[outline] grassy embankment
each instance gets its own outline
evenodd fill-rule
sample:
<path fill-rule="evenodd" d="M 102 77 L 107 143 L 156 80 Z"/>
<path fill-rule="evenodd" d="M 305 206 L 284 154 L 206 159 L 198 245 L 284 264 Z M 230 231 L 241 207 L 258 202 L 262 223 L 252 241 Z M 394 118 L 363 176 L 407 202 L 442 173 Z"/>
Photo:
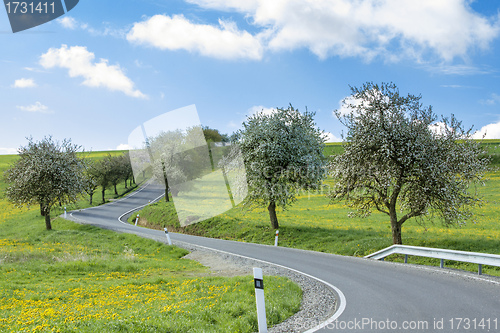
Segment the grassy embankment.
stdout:
<path fill-rule="evenodd" d="M 349 209 L 341 203 L 331 204 L 323 193 L 303 193 L 294 204 L 285 211 L 278 211 L 278 217 L 280 224 L 279 245 L 284 246 L 352 256 L 363 256 L 392 245 L 392 241 L 389 221 L 385 214 L 374 212 L 369 218 L 348 218 Z M 478 189 L 484 200 L 484 205 L 474 209 L 476 222 L 471 221 L 462 227 L 444 227 L 438 222 L 428 222 L 424 225 L 419 225 L 413 220 L 407 221 L 403 227 L 403 243 L 409 245 L 454 249 L 458 250 L 500 254 L 500 173 L 497 169 L 500 162 L 500 140 L 486 140 L 484 144 L 494 163 L 485 186 Z M 179 227 L 173 204 L 161 202 L 144 208 L 140 213 L 142 225 L 155 228 L 168 227 L 172 231 L 210 237 L 266 244 L 274 244 L 274 231 L 271 229 L 267 209 L 263 207 L 252 211 L 237 207 L 206 221 L 183 228 Z M 447 261 L 445 266 L 477 272 L 477 265 Z M 414 257 L 409 259 L 410 263 L 433 265 L 438 266 L 440 260 Z M 343 150 L 339 143 L 326 146 L 325 155 L 339 153 Z M 500 275 L 500 268 L 492 267 L 484 267 L 483 274 Z M 395 255 L 389 260 L 402 261 L 404 257 Z M 327 180 L 325 184 L 329 184 L 332 180 Z"/>
<path fill-rule="evenodd" d="M 37 209 L 19 210 L 5 201 L 2 194 L 0 200 L 0 332 L 35 332 L 39 331 L 74 332 L 249 332 L 257 331 L 253 278 L 249 276 L 230 278 L 206 276 L 207 269 L 192 260 L 181 259 L 188 251 L 128 234 L 120 234 L 59 219 L 53 221 L 53 231 L 47 231 Z M 300 305 L 301 290 L 287 279 L 266 276 L 267 317 L 270 325 L 280 322 L 298 310 Z M 16 158 L 10 156 L 0 156 L 0 173 Z M 82 207 L 89 206 L 85 197 L 77 206 Z M 119 190 L 122 195 L 125 191 L 122 185 Z M 0 190 L 6 185 L 0 181 Z"/>

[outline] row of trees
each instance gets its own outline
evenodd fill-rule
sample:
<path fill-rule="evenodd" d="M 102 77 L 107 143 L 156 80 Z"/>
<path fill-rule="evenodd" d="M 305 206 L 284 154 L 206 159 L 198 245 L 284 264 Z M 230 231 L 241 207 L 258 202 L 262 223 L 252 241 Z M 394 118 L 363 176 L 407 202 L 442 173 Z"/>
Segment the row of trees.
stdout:
<path fill-rule="evenodd" d="M 127 180 L 130 186 L 134 180 L 128 154 L 113 156 L 109 155 L 100 160 L 93 160 L 89 158 L 83 158 L 78 153 L 81 147 L 72 143 L 70 139 L 60 142 L 54 141 L 51 137 L 47 137 L 36 143 L 32 138 L 28 138 L 28 144 L 19 149 L 19 158 L 5 173 L 5 179 L 8 185 L 5 196 L 18 207 L 39 205 L 41 215 L 45 217 L 46 230 L 51 230 L 51 211 L 56 204 L 60 206 L 74 202 L 85 192 L 89 195 L 91 205 L 93 196 L 98 187 L 102 187 L 102 201 L 105 202 L 105 190 L 113 185 L 116 195 L 117 193 L 116 185 L 123 180 L 127 188 Z"/>
<path fill-rule="evenodd" d="M 300 113 L 291 106 L 286 109 L 278 108 L 271 114 L 259 113 L 249 117 L 235 137 L 243 155 L 249 194 L 247 204 L 267 205 L 272 227 L 278 228 L 276 205 L 284 209 L 295 201 L 300 190 L 319 187 L 328 173 L 336 184 L 326 195 L 333 201 L 342 201 L 354 210 L 353 216 L 366 217 L 374 210 L 386 214 L 390 222 L 394 244 L 402 244 L 402 225 L 411 218 L 432 220 L 437 217 L 446 225 L 461 224 L 473 216 L 470 209 L 481 202 L 474 185 L 480 184 L 487 169 L 488 161 L 478 142 L 472 139 L 472 129 L 467 129 L 453 116 L 440 119 L 440 131 L 433 130 L 432 126 L 438 119 L 430 107 L 424 107 L 420 102 L 421 97 L 410 94 L 403 96 L 394 84 L 380 84 L 366 83 L 361 88 L 351 87 L 352 95 L 343 101 L 343 108 L 352 111 L 347 114 L 336 111 L 337 118 L 347 127 L 343 154 L 337 155 L 328 165 L 323 156 L 323 134 L 315 125 L 311 113 Z"/>
<path fill-rule="evenodd" d="M 355 210 L 355 216 L 368 216 L 373 210 L 386 214 L 391 224 L 393 243 L 402 244 L 401 227 L 410 218 L 431 219 L 437 217 L 447 225 L 464 223 L 472 216 L 471 208 L 481 202 L 472 186 L 481 182 L 488 165 L 478 142 L 473 140 L 471 129 L 467 130 L 454 117 L 441 119 L 441 131 L 437 132 L 430 128 L 438 120 L 431 107 L 424 107 L 420 102 L 421 96 L 410 95 L 402 96 L 395 85 L 366 83 L 360 88 L 352 87 L 352 96 L 344 100 L 344 108 L 352 111 L 347 114 L 335 113 L 347 129 L 343 154 L 336 156 L 329 164 L 323 155 L 324 133 L 314 124 L 313 113 L 307 112 L 301 113 L 292 107 L 276 109 L 272 114 L 258 113 L 251 116 L 242 124 L 244 128 L 233 135 L 234 149 L 239 149 L 243 158 L 245 171 L 239 184 L 249 192 L 245 204 L 267 206 L 272 227 L 279 228 L 276 207 L 286 208 L 295 201 L 300 190 L 317 189 L 329 173 L 335 184 L 327 196 L 333 201 L 341 200 Z M 77 147 L 68 141 L 58 144 L 48 138 L 38 143 L 29 140 L 28 146 L 20 148 L 20 158 L 6 174 L 8 184 L 7 197 L 18 205 L 39 203 L 41 212 L 45 215 L 47 228 L 50 229 L 50 210 L 53 205 L 72 201 L 85 190 L 91 198 L 99 185 L 102 189 L 103 202 L 106 188 L 117 185 L 119 181 L 133 181 L 132 169 L 128 156 L 107 157 L 98 162 L 85 162 L 76 156 Z M 147 143 L 147 151 L 153 164 L 152 173 L 164 181 L 168 201 L 168 189 L 210 171 L 210 162 L 197 160 L 206 155 L 206 147 L 196 154 L 198 142 L 227 140 L 227 136 L 222 136 L 215 130 L 204 128 L 182 133 L 162 133 Z"/>
<path fill-rule="evenodd" d="M 119 155 L 108 155 L 101 159 L 84 158 L 78 153 L 82 148 L 68 140 L 60 142 L 55 141 L 49 136 L 38 142 L 29 137 L 27 145 L 19 149 L 19 158 L 5 173 L 5 179 L 8 185 L 5 196 L 18 207 L 39 205 L 41 215 L 45 217 L 46 229 L 51 230 L 51 211 L 54 206 L 68 204 L 76 201 L 81 194 L 85 193 L 89 195 L 89 203 L 93 205 L 93 197 L 97 190 L 101 188 L 102 202 L 105 203 L 105 191 L 111 187 L 118 196 L 117 185 L 123 181 L 126 188 L 136 182 L 130 160 L 129 152 Z M 208 127 L 203 127 L 202 134 L 208 142 L 228 141 L 227 136 L 219 133 L 219 131 Z M 159 162 L 152 171 L 154 175 L 165 176 L 165 161 L 160 158 Z M 161 143 L 170 138 L 163 136 L 156 138 L 153 144 L 157 146 L 159 153 L 166 145 Z M 179 170 L 180 178 L 195 177 L 189 170 Z M 168 183 L 165 177 L 166 187 L 166 199 L 168 202 Z"/>
<path fill-rule="evenodd" d="M 125 188 L 132 185 L 135 180 L 128 152 L 121 155 L 108 155 L 100 160 L 93 160 L 87 159 L 84 163 L 84 169 L 83 173 L 84 177 L 84 190 L 89 196 L 89 202 L 92 206 L 93 200 L 93 196 L 96 190 L 101 186 L 102 202 L 103 204 L 105 201 L 105 193 L 106 189 L 112 186 L 114 190 L 115 195 L 118 195 L 117 186 L 120 181 L 124 181 Z"/>

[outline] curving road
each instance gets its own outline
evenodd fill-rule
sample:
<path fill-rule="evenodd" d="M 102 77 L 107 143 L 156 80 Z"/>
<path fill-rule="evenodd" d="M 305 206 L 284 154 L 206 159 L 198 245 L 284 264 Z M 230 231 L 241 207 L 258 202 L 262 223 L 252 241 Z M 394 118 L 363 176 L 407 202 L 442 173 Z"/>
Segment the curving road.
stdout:
<path fill-rule="evenodd" d="M 183 242 L 244 256 L 284 266 L 305 273 L 323 281 L 336 290 L 338 297 L 338 309 L 336 313 L 323 328 L 315 328 L 308 331 L 327 332 L 473 332 L 500 332 L 500 279 L 486 277 L 435 268 L 400 264 L 293 249 L 205 238 L 180 234 L 170 233 L 173 242 Z M 125 220 L 130 211 L 161 196 L 162 188 L 152 185 L 146 185 L 142 189 L 123 199 L 106 205 L 78 211 L 71 212 L 71 218 L 78 221 L 121 232 L 133 233 L 143 237 L 165 241 L 165 234 L 160 231 L 142 228 L 121 222 L 119 218 Z"/>

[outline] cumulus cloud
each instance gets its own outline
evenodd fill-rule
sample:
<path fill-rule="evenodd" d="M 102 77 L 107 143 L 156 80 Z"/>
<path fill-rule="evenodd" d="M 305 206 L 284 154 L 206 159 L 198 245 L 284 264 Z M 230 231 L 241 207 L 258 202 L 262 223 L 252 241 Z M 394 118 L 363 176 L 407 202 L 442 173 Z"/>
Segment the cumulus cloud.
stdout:
<path fill-rule="evenodd" d="M 336 136 L 330 132 L 324 131 L 323 132 L 323 133 L 326 137 L 326 141 L 324 142 L 342 142 L 342 139 Z"/>
<path fill-rule="evenodd" d="M 219 20 L 219 26 L 192 23 L 182 15 L 175 15 L 171 17 L 166 15 L 156 15 L 146 20 L 135 24 L 127 35 L 127 39 L 129 42 L 151 46 L 164 50 L 185 50 L 207 56 L 222 59 L 251 59 L 258 60 L 262 58 L 263 49 L 259 39 L 246 31 L 239 30 L 234 22 L 225 21 Z"/>
<path fill-rule="evenodd" d="M 336 116 L 336 111 L 341 116 L 347 116 L 351 114 L 355 116 L 357 115 L 357 111 L 358 107 L 368 107 L 371 101 L 366 101 L 362 99 L 357 98 L 351 95 L 339 101 L 339 108 L 333 112 L 333 115 Z M 388 97 L 382 94 L 380 91 L 373 89 L 368 94 L 371 100 L 377 99 L 383 102 L 388 103 L 389 101 Z"/>
<path fill-rule="evenodd" d="M 36 103 L 31 105 L 25 106 L 15 106 L 19 109 L 23 111 L 31 112 L 36 113 L 44 113 L 46 114 L 53 113 L 53 111 L 49 110 L 49 108 L 41 103 L 42 102 L 37 101 Z"/>
<path fill-rule="evenodd" d="M 447 129 L 451 129 L 443 122 L 436 122 L 430 125 L 429 124 L 429 128 L 434 135 L 436 136 L 440 136 L 445 134 Z"/>
<path fill-rule="evenodd" d="M 336 111 L 338 112 L 340 116 L 346 116 L 351 114 L 352 113 L 356 113 L 356 107 L 360 106 L 364 103 L 361 100 L 356 98 L 352 96 L 348 96 L 340 101 L 339 103 L 339 107 Z M 334 111 L 334 115 L 335 117 L 335 113 Z"/>
<path fill-rule="evenodd" d="M 266 46 L 272 50 L 291 50 L 305 47 L 322 59 L 332 56 L 350 57 L 354 56 L 370 60 L 378 56 L 390 61 L 395 61 L 403 57 L 409 57 L 419 62 L 431 54 L 441 61 L 449 62 L 456 58 L 466 58 L 469 51 L 477 49 L 487 49 L 492 41 L 500 35 L 500 16 L 485 17 L 472 10 L 469 0 L 356 0 L 339 0 L 333 1 L 319 0 L 297 0 L 293 1 L 281 0 L 249 0 L 245 1 L 231 0 L 187 0 L 204 8 L 226 11 L 236 11 L 251 19 L 251 24 L 269 33 Z"/>
<path fill-rule="evenodd" d="M 67 16 L 65 16 L 61 18 L 56 21 L 63 26 L 63 27 L 68 29 L 73 30 L 77 28 L 79 24 L 78 23 L 73 17 Z"/>
<path fill-rule="evenodd" d="M 140 91 L 134 88 L 134 83 L 125 74 L 123 69 L 118 65 L 109 65 L 108 59 L 101 59 L 96 63 L 94 53 L 88 51 L 86 47 L 78 46 L 69 47 L 63 44 L 60 48 L 52 48 L 40 57 L 40 64 L 47 69 L 59 67 L 67 69 L 70 77 L 80 77 L 84 78 L 83 84 L 90 87 L 104 87 L 110 90 L 122 92 L 129 96 L 137 98 L 146 98 L 147 96 Z"/>
<path fill-rule="evenodd" d="M 500 139 L 500 121 L 496 123 L 492 123 L 482 127 L 482 128 L 474 133 L 473 136 L 474 139 Z"/>
<path fill-rule="evenodd" d="M 129 146 L 131 145 L 125 144 L 119 144 L 116 148 L 116 150 L 130 150 L 134 147 Z"/>
<path fill-rule="evenodd" d="M 17 88 L 29 88 L 36 87 L 37 85 L 34 80 L 35 79 L 29 78 L 30 79 L 24 78 L 20 78 L 22 79 L 15 80 L 14 85 L 13 83 L 12 87 Z"/>

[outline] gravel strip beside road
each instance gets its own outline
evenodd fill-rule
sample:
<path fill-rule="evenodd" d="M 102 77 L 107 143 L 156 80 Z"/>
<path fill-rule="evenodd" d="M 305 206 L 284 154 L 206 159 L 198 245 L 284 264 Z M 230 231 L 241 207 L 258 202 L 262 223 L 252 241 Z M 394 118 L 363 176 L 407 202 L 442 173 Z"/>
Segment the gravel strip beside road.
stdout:
<path fill-rule="evenodd" d="M 290 270 L 269 264 L 265 264 L 259 261 L 243 258 L 239 256 L 227 254 L 198 247 L 182 242 L 174 242 L 176 246 L 182 247 L 192 252 L 184 258 L 195 260 L 212 269 L 212 275 L 228 276 L 243 275 L 249 275 L 253 276 L 253 267 L 258 267 L 262 268 L 264 275 L 287 277 L 299 285 L 303 292 L 303 297 L 300 311 L 283 322 L 269 329 L 268 333 L 300 333 L 305 331 L 320 324 L 333 315 L 336 309 L 336 295 L 330 288 L 316 280 Z"/>

